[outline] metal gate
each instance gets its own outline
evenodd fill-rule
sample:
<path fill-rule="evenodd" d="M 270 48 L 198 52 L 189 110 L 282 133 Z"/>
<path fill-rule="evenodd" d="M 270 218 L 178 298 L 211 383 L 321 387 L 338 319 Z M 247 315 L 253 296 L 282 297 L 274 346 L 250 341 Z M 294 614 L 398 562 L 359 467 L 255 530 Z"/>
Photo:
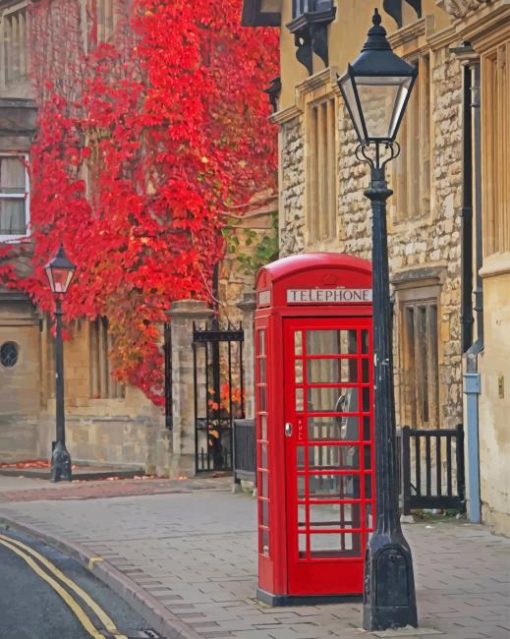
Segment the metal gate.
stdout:
<path fill-rule="evenodd" d="M 201 328 L 193 325 L 194 404 L 195 408 L 195 442 L 196 472 L 200 472 L 221 470 L 230 472 L 233 467 L 233 419 L 244 418 L 244 386 L 242 361 L 244 333 L 242 327 L 236 328 L 229 324 L 224 328 L 214 321 Z"/>

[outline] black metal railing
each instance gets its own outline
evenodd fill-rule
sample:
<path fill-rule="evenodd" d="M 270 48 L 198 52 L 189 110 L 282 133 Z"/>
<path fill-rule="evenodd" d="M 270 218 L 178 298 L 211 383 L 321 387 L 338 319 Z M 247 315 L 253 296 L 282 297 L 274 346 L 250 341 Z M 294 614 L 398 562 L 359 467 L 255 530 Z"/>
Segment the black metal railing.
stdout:
<path fill-rule="evenodd" d="M 459 425 L 454 429 L 412 429 L 407 425 L 400 430 L 400 444 L 397 448 L 400 464 L 400 477 L 402 508 L 404 514 L 410 514 L 412 509 L 456 509 L 463 513 L 465 509 L 464 437 L 463 426 Z"/>
<path fill-rule="evenodd" d="M 255 483 L 256 479 L 256 444 L 255 419 L 236 419 L 234 422 L 234 481 L 237 483 L 242 480 L 247 480 Z"/>

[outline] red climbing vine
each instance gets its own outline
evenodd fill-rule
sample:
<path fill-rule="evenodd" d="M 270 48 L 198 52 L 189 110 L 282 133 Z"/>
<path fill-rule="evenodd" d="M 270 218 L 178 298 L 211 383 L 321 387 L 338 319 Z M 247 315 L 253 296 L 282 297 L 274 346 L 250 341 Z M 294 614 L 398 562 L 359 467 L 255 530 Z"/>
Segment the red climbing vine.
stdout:
<path fill-rule="evenodd" d="M 276 132 L 268 121 L 269 107 L 263 90 L 277 73 L 278 55 L 277 32 L 240 27 L 240 0 L 171 0 L 86 0 L 41 0 L 30 7 L 31 74 L 39 108 L 37 135 L 30 153 L 31 197 L 31 241 L 3 251 L 1 275 L 8 286 L 25 289 L 44 311 L 53 305 L 42 268 L 62 240 L 77 268 L 75 280 L 65 299 L 66 318 L 107 316 L 114 343 L 112 360 L 117 378 L 140 386 L 153 401 L 160 403 L 163 365 L 159 327 L 173 299 L 208 298 L 213 265 L 222 254 L 221 213 L 227 207 L 246 201 L 256 192 L 275 186 Z M 4 252 L 29 254 L 33 266 L 29 277 L 20 277 Z"/>

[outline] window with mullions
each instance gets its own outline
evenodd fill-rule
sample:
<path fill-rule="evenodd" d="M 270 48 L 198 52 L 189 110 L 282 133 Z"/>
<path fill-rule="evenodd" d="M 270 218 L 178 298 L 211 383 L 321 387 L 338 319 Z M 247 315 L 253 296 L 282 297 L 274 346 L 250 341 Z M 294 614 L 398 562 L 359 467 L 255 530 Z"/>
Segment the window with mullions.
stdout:
<path fill-rule="evenodd" d="M 27 158 L 13 155 L 0 155 L 0 236 L 9 239 L 26 235 L 28 231 L 29 213 L 29 200 L 28 196 L 29 190 L 28 174 L 25 164 Z"/>
<path fill-rule="evenodd" d="M 404 393 L 404 408 L 405 422 L 415 428 L 421 428 L 426 427 L 435 428 L 439 427 L 438 345 L 437 316 L 437 300 L 424 300 L 412 303 L 408 302 L 402 306 L 402 324 L 404 341 L 404 373 L 403 377 Z"/>
<path fill-rule="evenodd" d="M 26 6 L 14 6 L 6 9 L 0 21 L 0 87 L 8 87 L 12 85 L 27 80 L 28 74 L 27 37 L 27 25 Z"/>
<path fill-rule="evenodd" d="M 399 222 L 418 218 L 428 215 L 430 211 L 430 174 L 431 170 L 430 155 L 431 110 L 430 105 L 431 98 L 430 83 L 430 59 L 428 54 L 423 54 L 419 57 L 409 60 L 418 67 L 418 77 L 409 101 L 405 116 L 402 121 L 397 140 L 401 146 L 400 156 L 392 164 L 392 187 L 394 191 L 392 206 L 395 213 L 395 220 Z"/>
<path fill-rule="evenodd" d="M 293 0 L 293 18 L 296 18 L 306 13 L 318 13 L 329 10 L 333 8 L 333 0 Z"/>
<path fill-rule="evenodd" d="M 329 240 L 335 238 L 337 233 L 336 220 L 336 158 L 336 108 L 334 96 L 324 100 L 312 103 L 308 106 L 306 131 L 307 153 L 306 179 L 307 199 L 307 222 L 308 234 L 311 241 Z"/>

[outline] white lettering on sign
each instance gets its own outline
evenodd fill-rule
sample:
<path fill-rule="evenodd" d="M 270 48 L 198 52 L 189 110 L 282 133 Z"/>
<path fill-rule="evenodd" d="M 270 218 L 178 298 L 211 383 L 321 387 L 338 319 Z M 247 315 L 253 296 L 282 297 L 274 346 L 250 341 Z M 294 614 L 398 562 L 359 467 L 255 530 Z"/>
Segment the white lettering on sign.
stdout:
<path fill-rule="evenodd" d="M 287 289 L 287 304 L 327 304 L 372 302 L 372 289 L 349 289 L 345 288 L 325 289 Z"/>
<path fill-rule="evenodd" d="M 269 306 L 271 301 L 271 295 L 269 290 L 263 290 L 265 291 L 260 291 L 258 294 L 258 306 L 261 307 L 265 306 Z"/>

